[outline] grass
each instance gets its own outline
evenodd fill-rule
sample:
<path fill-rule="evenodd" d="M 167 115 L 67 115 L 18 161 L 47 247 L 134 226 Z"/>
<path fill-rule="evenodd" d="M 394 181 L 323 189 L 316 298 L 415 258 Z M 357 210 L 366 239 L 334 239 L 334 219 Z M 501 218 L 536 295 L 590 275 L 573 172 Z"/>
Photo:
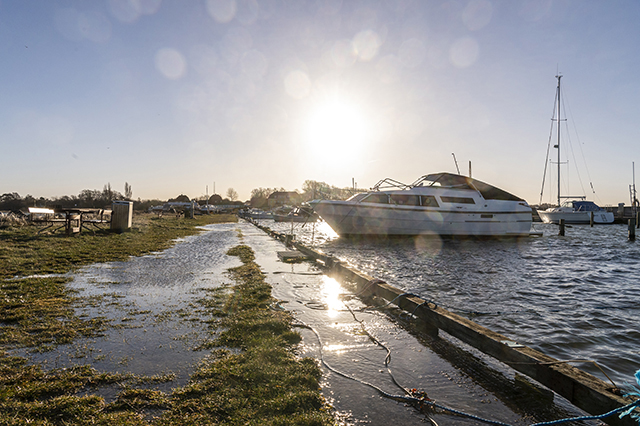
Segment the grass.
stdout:
<path fill-rule="evenodd" d="M 75 315 L 73 307 L 73 293 L 65 287 L 69 278 L 55 277 L 48 277 L 7 281 L 1 284 L 0 291 L 0 344 L 4 347 L 37 347 L 41 351 L 46 350 L 56 344 L 63 344 L 70 343 L 78 336 L 90 337 L 99 334 L 106 326 L 105 320 L 99 318 L 81 319 Z"/>
<path fill-rule="evenodd" d="M 41 235 L 32 227 L 0 229 L 0 336 L 0 425 L 174 425 L 197 424 L 236 425 L 308 425 L 318 426 L 333 424 L 333 419 L 320 393 L 320 369 L 314 360 L 296 358 L 294 350 L 301 337 L 291 330 L 291 314 L 274 308 L 275 301 L 250 248 L 246 246 L 234 247 L 228 254 L 240 257 L 243 265 L 228 271 L 235 284 L 207 292 L 207 296 L 199 301 L 199 308 L 209 316 L 207 323 L 219 333 L 205 345 L 213 354 L 200 364 L 188 385 L 168 393 L 151 388 L 153 383 L 171 381 L 173 376 L 141 377 L 126 373 L 104 373 L 86 365 L 46 370 L 22 357 L 12 356 L 9 351 L 16 348 L 38 351 L 50 350 L 79 338 L 97 335 L 109 327 L 118 326 L 102 318 L 76 317 L 74 307 L 108 301 L 79 299 L 66 285 L 70 279 L 64 276 L 40 276 L 44 274 L 63 274 L 90 263 L 120 260 L 169 247 L 174 239 L 198 232 L 196 226 L 230 218 L 218 216 L 204 216 L 196 219 L 143 217 L 134 217 L 134 230 L 121 234 L 100 232 L 69 237 L 55 234 Z M 113 401 L 107 402 L 98 392 L 105 388 L 117 390 Z"/>
<path fill-rule="evenodd" d="M 238 221 L 234 215 L 202 215 L 192 219 L 168 217 L 158 217 L 148 214 L 135 215 L 132 230 L 121 233 L 114 233 L 107 230 L 98 231 L 94 234 L 88 231 L 68 237 L 63 233 L 46 233 L 38 234 L 38 227 L 32 226 L 0 229 L 0 280 L 14 277 L 47 274 L 60 274 L 75 270 L 79 267 L 96 262 L 119 261 L 125 260 L 130 256 L 137 256 L 147 253 L 166 249 L 172 245 L 172 240 L 194 234 L 197 226 L 221 222 Z"/>
<path fill-rule="evenodd" d="M 211 346 L 227 348 L 216 352 L 216 357 L 203 363 L 193 377 L 190 384 L 174 392 L 172 404 L 159 423 L 165 425 L 192 424 L 246 425 L 310 425 L 317 426 L 333 424 L 333 419 L 320 393 L 319 379 L 322 373 L 315 361 L 309 358 L 300 359 L 295 356 L 293 351 L 301 337 L 291 329 L 292 317 L 287 311 L 272 308 L 277 301 L 271 296 L 271 289 L 259 267 L 254 261 L 253 252 L 249 247 L 242 245 L 231 249 L 228 254 L 240 257 L 243 265 L 229 270 L 236 284 L 229 289 L 221 289 L 227 296 L 223 298 L 210 298 L 221 302 L 208 304 L 207 309 L 216 320 L 213 325 L 223 330 Z"/>

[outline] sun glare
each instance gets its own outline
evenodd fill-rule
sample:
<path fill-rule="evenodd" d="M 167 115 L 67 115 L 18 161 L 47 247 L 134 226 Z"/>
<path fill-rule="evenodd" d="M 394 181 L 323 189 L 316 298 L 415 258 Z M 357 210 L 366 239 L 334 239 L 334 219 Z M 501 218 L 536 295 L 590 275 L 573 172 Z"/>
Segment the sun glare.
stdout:
<path fill-rule="evenodd" d="M 367 137 L 367 124 L 364 116 L 360 110 L 353 105 L 339 101 L 332 101 L 319 106 L 311 115 L 307 124 L 306 133 L 306 141 L 312 154 L 316 160 L 321 161 L 326 165 L 339 165 L 358 153 L 358 151 L 364 148 Z"/>

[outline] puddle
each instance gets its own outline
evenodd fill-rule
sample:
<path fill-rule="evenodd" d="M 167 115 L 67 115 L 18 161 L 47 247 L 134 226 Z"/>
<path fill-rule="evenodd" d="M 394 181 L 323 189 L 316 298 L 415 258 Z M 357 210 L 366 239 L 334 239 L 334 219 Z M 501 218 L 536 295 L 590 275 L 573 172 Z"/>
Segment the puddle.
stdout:
<path fill-rule="evenodd" d="M 168 250 L 130 259 L 125 262 L 112 262 L 88 266 L 75 273 L 69 287 L 79 291 L 77 296 L 82 298 L 83 305 L 77 308 L 77 314 L 88 318 L 101 317 L 111 319 L 116 328 L 107 330 L 104 336 L 88 339 L 78 339 L 73 344 L 60 346 L 50 352 L 25 354 L 22 350 L 13 354 L 24 355 L 48 369 L 88 364 L 100 371 L 125 372 L 148 376 L 174 374 L 176 379 L 153 387 L 166 391 L 185 384 L 199 361 L 210 352 L 195 350 L 203 340 L 211 337 L 213 332 L 203 320 L 195 302 L 199 298 L 205 296 L 206 290 L 230 282 L 226 275 L 226 269 L 240 265 L 239 258 L 225 255 L 228 249 L 238 244 L 237 223 L 209 226 L 207 232 L 185 238 Z M 107 389 L 103 395 L 107 398 L 116 392 Z"/>

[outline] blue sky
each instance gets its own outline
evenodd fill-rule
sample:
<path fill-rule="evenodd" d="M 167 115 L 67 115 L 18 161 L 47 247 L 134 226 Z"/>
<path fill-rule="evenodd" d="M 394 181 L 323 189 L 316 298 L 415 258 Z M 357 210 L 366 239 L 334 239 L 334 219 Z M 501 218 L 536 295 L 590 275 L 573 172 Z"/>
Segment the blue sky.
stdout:
<path fill-rule="evenodd" d="M 300 189 L 307 178 L 339 186 L 370 187 L 385 176 L 408 183 L 427 173 L 456 170 L 452 152 L 466 175 L 471 160 L 474 177 L 517 194 L 534 205 L 539 199 L 554 102 L 557 71 L 561 72 L 571 135 L 564 147 L 569 156 L 565 171 L 580 166 L 580 177 L 570 172 L 562 189 L 574 196 L 584 193 L 600 204 L 627 203 L 639 138 L 640 60 L 640 2 L 571 0 L 501 1 L 382 0 L 378 1 L 224 0 L 176 0 L 38 1 L 0 0 L 0 191 L 49 197 L 76 194 L 85 189 L 101 189 L 107 182 L 122 193 L 126 181 L 132 186 L 134 198 L 200 197 L 214 189 L 223 196 L 231 186 L 244 201 L 257 186 Z M 552 189 L 545 189 L 544 202 L 556 198 Z"/>

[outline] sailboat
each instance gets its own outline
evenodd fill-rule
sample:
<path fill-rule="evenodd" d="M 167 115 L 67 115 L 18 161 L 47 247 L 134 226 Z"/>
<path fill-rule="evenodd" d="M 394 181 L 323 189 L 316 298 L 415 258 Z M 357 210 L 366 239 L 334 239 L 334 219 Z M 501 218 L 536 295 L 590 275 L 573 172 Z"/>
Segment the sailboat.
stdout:
<path fill-rule="evenodd" d="M 557 144 L 553 147 L 557 149 L 557 179 L 558 183 L 557 194 L 557 206 L 549 208 L 543 211 L 538 211 L 541 220 L 546 223 L 559 223 L 562 218 L 566 224 L 590 224 L 592 216 L 594 224 L 606 224 L 613 223 L 614 219 L 613 213 L 609 212 L 595 204 L 593 201 L 587 201 L 585 196 L 561 196 L 561 189 L 560 181 L 561 173 L 561 159 L 560 155 L 561 147 L 560 129 L 561 115 L 561 81 L 562 75 L 556 75 L 557 81 L 557 116 L 552 119 L 557 122 Z"/>

